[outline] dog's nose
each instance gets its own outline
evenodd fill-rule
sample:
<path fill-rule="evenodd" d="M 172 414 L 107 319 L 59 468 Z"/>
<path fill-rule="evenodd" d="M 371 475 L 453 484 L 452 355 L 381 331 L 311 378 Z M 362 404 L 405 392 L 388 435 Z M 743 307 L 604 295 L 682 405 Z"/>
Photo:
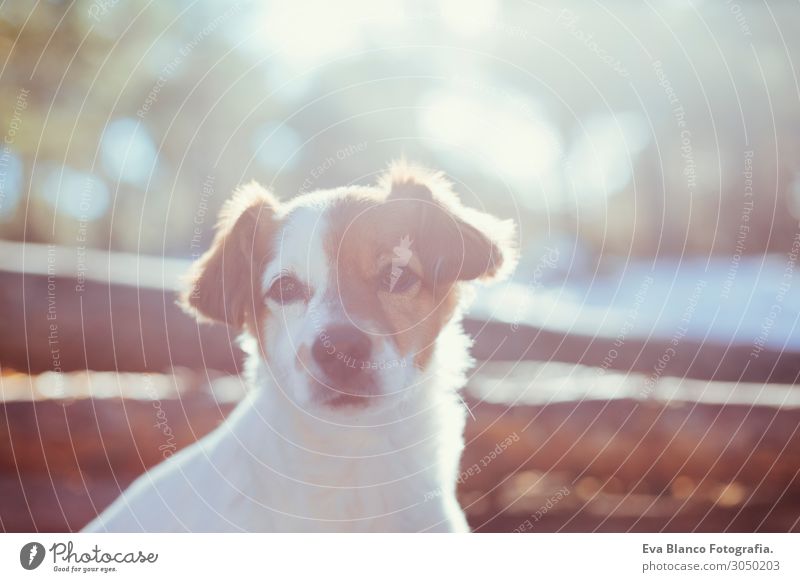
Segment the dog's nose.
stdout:
<path fill-rule="evenodd" d="M 354 326 L 339 326 L 320 334 L 312 348 L 312 357 L 331 382 L 339 385 L 358 376 L 363 370 L 369 367 L 369 360 L 371 353 L 371 341 L 368 335 Z"/>

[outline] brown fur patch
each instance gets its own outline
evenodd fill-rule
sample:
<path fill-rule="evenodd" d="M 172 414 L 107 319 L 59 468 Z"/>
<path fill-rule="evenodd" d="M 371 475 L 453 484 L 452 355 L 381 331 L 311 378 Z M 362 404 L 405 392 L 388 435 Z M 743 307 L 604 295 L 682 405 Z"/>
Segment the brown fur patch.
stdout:
<path fill-rule="evenodd" d="M 231 199 L 223 206 L 212 245 L 193 266 L 188 278 L 189 287 L 180 298 L 183 307 L 202 318 L 225 323 L 237 329 L 249 329 L 255 336 L 261 337 L 256 331 L 262 327 L 267 315 L 266 308 L 261 298 L 260 281 L 265 266 L 272 254 L 271 237 L 277 227 L 275 216 L 278 202 L 270 193 L 256 183 L 251 183 L 236 191 Z"/>
<path fill-rule="evenodd" d="M 410 165 L 404 162 L 399 162 L 392 165 L 380 183 L 389 191 L 387 202 L 393 206 L 397 220 L 411 222 L 418 238 L 424 241 L 419 255 L 428 277 L 438 283 L 449 284 L 456 280 L 493 279 L 501 277 L 514 268 L 516 257 L 513 241 L 515 230 L 512 222 L 499 220 L 492 216 L 463 206 L 453 190 L 452 185 L 441 173 Z"/>
<path fill-rule="evenodd" d="M 343 198 L 329 210 L 330 229 L 324 247 L 333 267 L 329 288 L 332 295 L 331 300 L 338 300 L 345 313 L 356 322 L 369 325 L 374 328 L 368 331 L 382 335 L 397 346 L 399 352 L 405 357 L 412 357 L 417 368 L 424 368 L 432 355 L 436 339 L 444 326 L 451 318 L 458 302 L 457 291 L 452 284 L 433 286 L 424 280 L 408 293 L 390 293 L 380 288 L 382 270 L 390 263 L 393 250 L 404 236 L 411 236 L 412 260 L 402 268 L 422 271 L 418 255 L 425 244 L 425 240 L 414 240 L 414 221 L 409 216 L 400 219 L 393 204 L 387 204 L 385 198 L 365 197 Z"/>

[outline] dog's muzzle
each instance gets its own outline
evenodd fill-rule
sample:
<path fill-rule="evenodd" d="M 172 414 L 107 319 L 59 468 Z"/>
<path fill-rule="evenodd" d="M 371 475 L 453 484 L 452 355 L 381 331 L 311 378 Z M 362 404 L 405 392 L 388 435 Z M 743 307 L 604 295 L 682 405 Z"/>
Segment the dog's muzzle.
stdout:
<path fill-rule="evenodd" d="M 368 335 L 356 327 L 348 325 L 331 328 L 322 336 L 317 338 L 312 348 L 312 355 L 313 359 L 325 376 L 326 383 L 333 389 L 345 395 L 358 396 L 368 393 L 370 384 L 369 379 L 370 360 L 372 353 L 372 341 Z"/>

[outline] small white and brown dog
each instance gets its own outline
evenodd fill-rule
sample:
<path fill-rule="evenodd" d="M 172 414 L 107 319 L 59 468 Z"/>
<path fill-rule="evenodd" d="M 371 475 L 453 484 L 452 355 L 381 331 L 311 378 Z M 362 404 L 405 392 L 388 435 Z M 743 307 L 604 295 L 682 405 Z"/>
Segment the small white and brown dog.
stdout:
<path fill-rule="evenodd" d="M 224 322 L 238 330 L 248 358 L 249 396 L 218 429 L 142 476 L 84 530 L 93 532 L 234 531 L 469 531 L 455 492 L 466 410 L 458 394 L 471 363 L 460 320 L 466 281 L 495 279 L 511 270 L 515 261 L 514 224 L 462 206 L 442 175 L 396 162 L 374 188 L 354 186 L 305 194 L 283 204 L 256 183 L 243 187 L 225 204 L 212 246 L 194 265 L 184 304 L 201 318 Z"/>

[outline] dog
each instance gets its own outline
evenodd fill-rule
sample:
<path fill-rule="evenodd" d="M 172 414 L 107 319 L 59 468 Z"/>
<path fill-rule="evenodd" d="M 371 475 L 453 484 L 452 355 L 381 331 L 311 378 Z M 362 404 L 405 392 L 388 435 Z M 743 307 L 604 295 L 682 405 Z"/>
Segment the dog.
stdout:
<path fill-rule="evenodd" d="M 211 247 L 192 267 L 182 305 L 201 320 L 223 322 L 241 333 L 239 340 L 247 355 L 248 396 L 216 430 L 141 476 L 109 507 L 84 529 L 91 532 L 355 531 L 398 532 L 467 532 L 469 528 L 455 494 L 467 409 L 459 395 L 470 366 L 469 343 L 460 321 L 472 280 L 496 281 L 509 273 L 516 261 L 515 224 L 463 206 L 442 174 L 398 161 L 372 187 L 352 186 L 303 194 L 283 203 L 255 182 L 240 188 L 223 207 Z"/>

